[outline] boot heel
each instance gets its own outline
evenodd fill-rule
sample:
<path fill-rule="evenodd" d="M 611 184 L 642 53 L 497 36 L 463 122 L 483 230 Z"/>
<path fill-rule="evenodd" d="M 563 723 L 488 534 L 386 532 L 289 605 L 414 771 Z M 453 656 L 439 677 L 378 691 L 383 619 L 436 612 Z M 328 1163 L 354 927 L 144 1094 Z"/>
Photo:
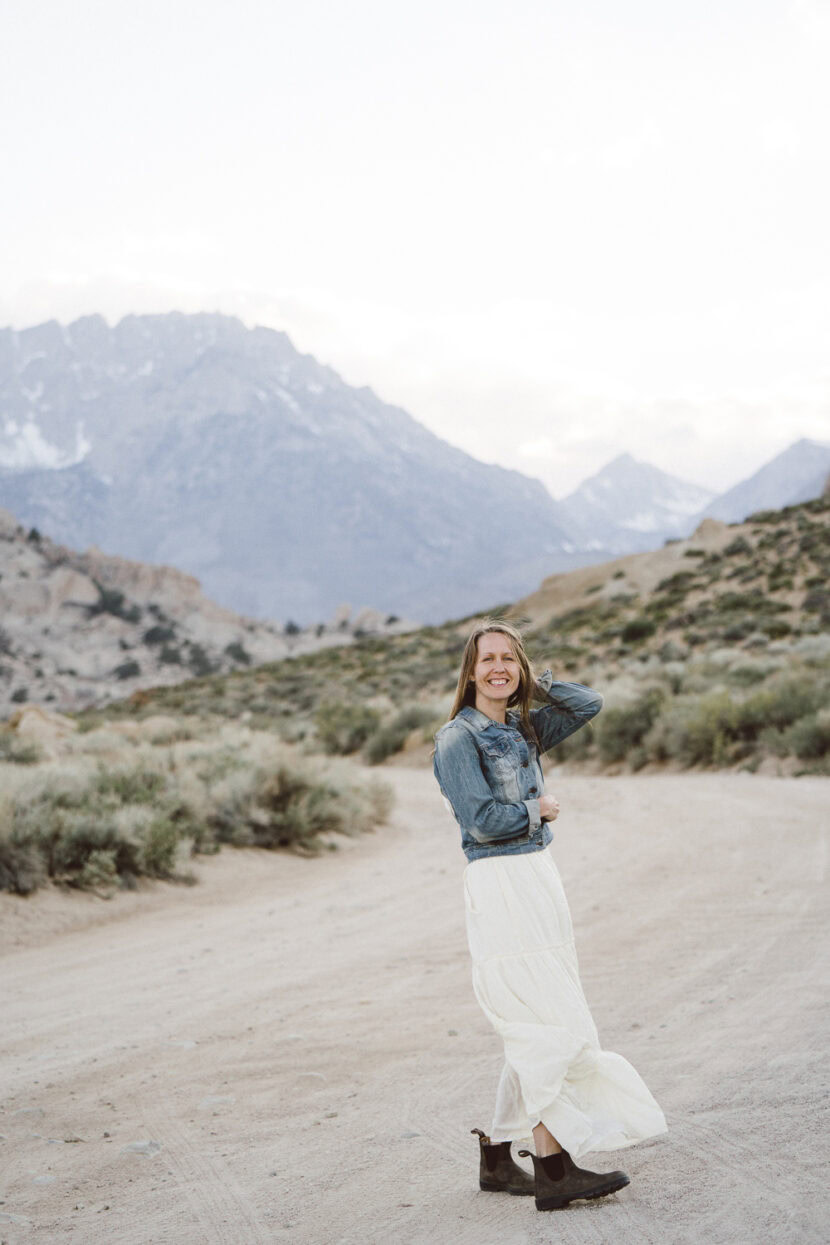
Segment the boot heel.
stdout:
<path fill-rule="evenodd" d="M 564 1208 L 568 1205 L 569 1199 L 560 1197 L 545 1197 L 543 1198 L 535 1198 L 535 1205 L 537 1210 L 544 1211 Z"/>

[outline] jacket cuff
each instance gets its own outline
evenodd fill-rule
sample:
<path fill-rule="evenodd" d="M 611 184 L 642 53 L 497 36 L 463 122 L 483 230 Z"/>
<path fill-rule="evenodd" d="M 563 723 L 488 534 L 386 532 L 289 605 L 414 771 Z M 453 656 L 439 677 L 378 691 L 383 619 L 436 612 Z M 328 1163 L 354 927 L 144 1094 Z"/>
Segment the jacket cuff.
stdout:
<path fill-rule="evenodd" d="M 528 811 L 529 823 L 528 830 L 530 834 L 540 829 L 541 824 L 540 803 L 538 799 L 529 799 L 524 801 Z"/>

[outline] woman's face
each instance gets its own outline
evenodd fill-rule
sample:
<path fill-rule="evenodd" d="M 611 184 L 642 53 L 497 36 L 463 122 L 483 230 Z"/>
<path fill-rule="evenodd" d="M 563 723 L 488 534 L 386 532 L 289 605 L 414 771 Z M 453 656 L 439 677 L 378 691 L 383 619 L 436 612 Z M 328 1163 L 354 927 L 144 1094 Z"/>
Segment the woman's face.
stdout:
<path fill-rule="evenodd" d="M 480 701 L 491 702 L 502 710 L 513 694 L 517 691 L 520 681 L 520 668 L 508 636 L 499 632 L 487 632 L 477 640 L 477 657 L 473 672 L 472 681 L 475 686 L 477 708 Z"/>

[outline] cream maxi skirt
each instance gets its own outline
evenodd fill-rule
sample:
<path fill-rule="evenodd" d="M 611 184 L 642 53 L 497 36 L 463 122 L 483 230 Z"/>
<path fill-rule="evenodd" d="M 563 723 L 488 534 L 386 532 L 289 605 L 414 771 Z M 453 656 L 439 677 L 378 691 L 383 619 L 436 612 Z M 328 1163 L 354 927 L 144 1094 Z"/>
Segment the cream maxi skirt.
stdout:
<path fill-rule="evenodd" d="M 589 1151 L 615 1150 L 666 1131 L 665 1116 L 634 1068 L 622 1056 L 600 1049 L 597 1032 L 580 983 L 569 908 L 550 847 L 533 853 L 484 857 L 468 864 L 463 874 L 468 940 L 473 963 L 473 985 L 478 1002 L 504 1043 L 505 1062 L 500 1079 L 490 1137 L 493 1142 L 530 1139 L 532 1127 L 541 1121 L 575 1160 Z"/>

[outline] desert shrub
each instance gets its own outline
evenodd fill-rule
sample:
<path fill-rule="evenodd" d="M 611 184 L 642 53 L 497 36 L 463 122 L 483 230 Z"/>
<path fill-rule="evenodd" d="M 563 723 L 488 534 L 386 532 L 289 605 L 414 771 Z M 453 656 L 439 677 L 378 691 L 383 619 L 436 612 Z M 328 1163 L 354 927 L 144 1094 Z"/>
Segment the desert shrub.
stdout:
<path fill-rule="evenodd" d="M 728 692 L 720 690 L 697 696 L 687 695 L 678 697 L 664 706 L 642 743 L 651 758 L 658 760 L 676 759 L 685 765 L 724 765 L 749 756 L 758 749 L 784 755 L 798 746 L 808 750 L 822 746 L 816 723 L 818 710 L 827 701 L 827 689 L 824 680 L 799 673 L 771 677 L 766 684 L 743 700 L 733 699 Z"/>
<path fill-rule="evenodd" d="M 756 739 L 764 728 L 771 727 L 781 729 L 814 712 L 826 701 L 826 692 L 821 683 L 803 674 L 782 677 L 756 692 L 741 703 L 734 706 L 732 730 L 736 739 Z"/>
<path fill-rule="evenodd" d="M 164 644 L 159 654 L 159 661 L 163 664 L 171 664 L 182 665 L 182 658 L 180 650 L 168 644 Z"/>
<path fill-rule="evenodd" d="M 234 641 L 225 647 L 225 654 L 235 662 L 246 666 L 251 664 L 251 657 L 240 641 Z"/>
<path fill-rule="evenodd" d="M 555 750 L 547 754 L 548 760 L 553 764 L 572 761 L 578 763 L 583 761 L 595 751 L 597 727 L 594 722 L 589 722 L 579 730 L 556 745 Z"/>
<path fill-rule="evenodd" d="M 189 648 L 187 662 L 191 670 L 198 678 L 213 673 L 216 669 L 215 665 L 210 659 L 204 648 L 199 643 L 190 643 Z"/>
<path fill-rule="evenodd" d="M 756 621 L 751 617 L 746 617 L 734 621 L 725 626 L 721 633 L 722 638 L 728 642 L 733 643 L 746 638 L 754 633 L 756 629 Z"/>
<path fill-rule="evenodd" d="M 342 702 L 325 702 L 316 711 L 314 718 L 317 735 L 326 753 L 347 755 L 358 751 L 378 728 L 381 720 L 380 715 L 376 710 L 366 705 Z"/>
<path fill-rule="evenodd" d="M 141 672 L 140 664 L 133 659 L 131 659 L 122 663 L 114 669 L 113 673 L 118 680 L 123 680 L 139 676 Z"/>
<path fill-rule="evenodd" d="M 109 613 L 126 621 L 134 623 L 141 620 L 141 609 L 136 605 L 127 605 L 125 595 L 122 591 L 106 587 L 94 579 L 95 586 L 99 595 L 96 602 L 86 607 L 89 618 L 105 613 Z"/>
<path fill-rule="evenodd" d="M 174 866 L 180 843 L 179 831 L 173 821 L 163 815 L 153 817 L 141 836 L 140 847 L 140 871 L 148 876 L 160 878 L 171 878 L 174 873 Z"/>
<path fill-rule="evenodd" d="M 759 625 L 759 629 L 771 639 L 780 639 L 790 634 L 792 630 L 791 625 L 783 619 L 777 618 L 762 620 Z"/>
<path fill-rule="evenodd" d="M 220 843 L 317 851 L 328 833 L 356 834 L 373 828 L 387 819 L 393 795 L 386 783 L 355 781 L 353 770 L 332 768 L 321 778 L 318 764 L 291 757 L 266 735 L 235 730 L 219 747 L 200 740 L 178 744 L 157 759 L 146 743 L 132 765 L 93 770 L 77 764 L 26 777 L 0 809 L 0 888 L 27 894 L 48 878 L 109 895 L 115 887 L 133 886 L 140 876 L 188 881 L 176 863 L 183 852 L 217 850 Z"/>
<path fill-rule="evenodd" d="M 672 592 L 684 592 L 688 589 L 695 579 L 695 572 L 691 571 L 678 571 L 658 583 L 656 591 L 661 592 L 665 591 Z M 692 556 L 687 550 L 687 556 Z"/>
<path fill-rule="evenodd" d="M 77 885 L 82 889 L 91 890 L 108 898 L 112 894 L 118 883 L 118 870 L 113 852 L 109 850 L 97 849 L 89 853 L 77 875 Z"/>
<path fill-rule="evenodd" d="M 651 618 L 637 617 L 626 622 L 622 628 L 620 635 L 622 642 L 627 644 L 643 640 L 654 634 L 656 630 L 656 623 Z"/>
<path fill-rule="evenodd" d="M 293 762 L 270 767 L 260 767 L 225 783 L 209 819 L 220 841 L 271 848 L 288 847 L 307 852 L 319 851 L 322 835 L 336 833 L 351 835 L 371 829 L 388 815 L 391 797 L 389 789 L 377 784 L 359 786 L 320 780 L 313 771 Z"/>
<path fill-rule="evenodd" d="M 149 741 L 156 746 L 168 745 L 177 742 L 189 741 L 195 737 L 194 728 L 182 721 L 173 721 L 169 722 L 162 722 L 153 726 L 153 731 Z"/>
<path fill-rule="evenodd" d="M 379 764 L 390 756 L 402 750 L 411 732 L 433 721 L 434 711 L 424 706 L 413 705 L 402 711 L 389 722 L 379 727 L 367 740 L 363 754 L 370 765 Z"/>
<path fill-rule="evenodd" d="M 162 645 L 175 638 L 175 631 L 174 627 L 157 624 L 145 631 L 142 637 L 143 643 L 148 646 Z"/>
<path fill-rule="evenodd" d="M 802 759 L 817 759 L 827 756 L 830 751 L 830 712 L 826 709 L 813 714 L 807 715 L 793 723 L 785 733 L 784 737 L 789 749 Z"/>
<path fill-rule="evenodd" d="M 746 664 L 734 667 L 728 673 L 729 681 L 738 687 L 750 687 L 763 682 L 768 672 L 763 666 Z"/>
<path fill-rule="evenodd" d="M 644 747 L 651 758 L 662 761 L 675 759 L 688 766 L 699 764 L 723 764 L 727 758 L 727 744 L 733 728 L 735 706 L 726 692 L 716 692 L 700 697 L 681 696 L 667 704 L 644 739 Z"/>
<path fill-rule="evenodd" d="M 23 765 L 35 764 L 39 761 L 41 754 L 39 747 L 32 741 L 20 738 L 15 731 L 7 727 L 0 727 L 0 760 Z"/>
<path fill-rule="evenodd" d="M 723 549 L 724 556 L 731 557 L 746 554 L 751 554 L 753 550 L 751 545 L 744 536 L 739 536 Z"/>
<path fill-rule="evenodd" d="M 596 729 L 600 757 L 607 762 L 623 761 L 642 741 L 654 723 L 664 699 L 663 689 L 656 688 L 650 690 L 636 700 L 628 704 L 606 709 L 599 720 Z M 644 758 L 639 765 L 646 763 Z"/>
<path fill-rule="evenodd" d="M 830 590 L 826 587 L 814 587 L 808 591 L 803 600 L 802 607 L 805 611 L 818 614 L 823 623 L 830 624 Z"/>
<path fill-rule="evenodd" d="M 55 819 L 48 829 L 50 876 L 61 877 L 84 886 L 84 870 L 89 859 L 96 853 L 105 853 L 111 858 L 116 875 L 136 877 L 140 872 L 140 855 L 138 842 L 118 831 L 111 816 L 103 810 L 93 808 Z"/>
<path fill-rule="evenodd" d="M 94 783 L 94 791 L 105 800 L 112 804 L 151 804 L 157 801 L 166 784 L 163 774 L 153 769 L 139 765 L 135 767 L 105 768 L 100 769 Z"/>
<path fill-rule="evenodd" d="M 12 827 L 2 826 L 0 830 L 0 891 L 7 891 L 21 895 L 28 895 L 40 886 L 47 876 L 42 855 L 37 846 L 27 835 Z"/>

